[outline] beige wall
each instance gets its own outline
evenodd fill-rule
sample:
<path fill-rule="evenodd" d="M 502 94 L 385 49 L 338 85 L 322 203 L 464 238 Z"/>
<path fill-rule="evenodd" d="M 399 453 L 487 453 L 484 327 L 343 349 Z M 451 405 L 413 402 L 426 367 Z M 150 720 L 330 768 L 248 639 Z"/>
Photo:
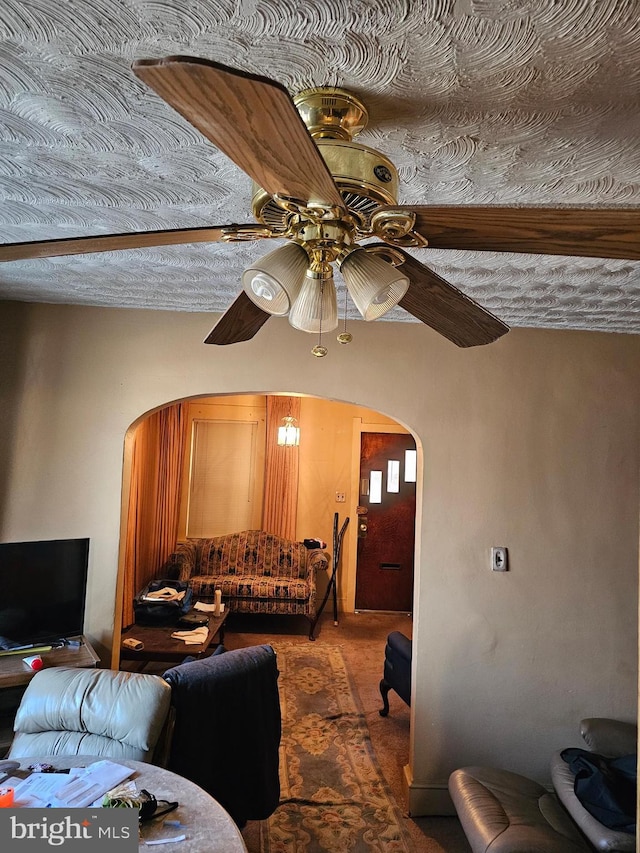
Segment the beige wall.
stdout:
<path fill-rule="evenodd" d="M 414 814 L 437 803 L 452 767 L 487 761 L 545 780 L 551 750 L 577 741 L 576 725 L 580 716 L 604 714 L 634 719 L 636 704 L 640 398 L 640 337 L 517 329 L 490 347 L 461 351 L 419 324 L 354 324 L 355 343 L 348 347 L 333 346 L 327 359 L 310 356 L 311 338 L 272 318 L 254 341 L 220 349 L 200 344 L 213 322 L 209 315 L 1 303 L 4 360 L 0 366 L 2 480 L 0 534 L 3 541 L 78 536 L 91 537 L 87 633 L 105 651 L 110 641 L 118 557 L 123 444 L 127 427 L 143 412 L 181 397 L 219 393 L 299 393 L 353 402 L 394 418 L 414 432 L 422 452 L 414 635 L 415 691 L 410 779 Z M 512 571 L 502 575 L 489 572 L 490 546 L 508 546 Z"/>

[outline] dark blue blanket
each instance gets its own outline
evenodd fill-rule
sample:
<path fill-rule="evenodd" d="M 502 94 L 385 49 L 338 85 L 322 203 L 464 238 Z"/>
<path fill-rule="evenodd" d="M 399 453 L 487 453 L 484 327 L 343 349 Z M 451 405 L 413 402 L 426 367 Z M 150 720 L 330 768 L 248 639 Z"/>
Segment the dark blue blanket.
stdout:
<path fill-rule="evenodd" d="M 633 754 L 616 758 L 610 758 L 578 748 L 568 748 L 561 753 L 562 757 L 568 764 L 575 778 L 574 788 L 576 795 L 586 810 L 603 825 L 615 830 L 632 834 L 635 833 L 636 817 L 637 755 Z"/>
<path fill-rule="evenodd" d="M 176 716 L 169 763 L 169 769 L 191 780 L 210 793 L 231 815 L 241 828 L 247 821 L 266 819 L 279 804 L 279 748 L 281 733 L 281 716 L 278 689 L 278 673 L 275 653 L 270 645 L 261 645 L 235 650 L 202 659 L 184 663 L 165 672 L 164 677 L 171 686 Z"/>

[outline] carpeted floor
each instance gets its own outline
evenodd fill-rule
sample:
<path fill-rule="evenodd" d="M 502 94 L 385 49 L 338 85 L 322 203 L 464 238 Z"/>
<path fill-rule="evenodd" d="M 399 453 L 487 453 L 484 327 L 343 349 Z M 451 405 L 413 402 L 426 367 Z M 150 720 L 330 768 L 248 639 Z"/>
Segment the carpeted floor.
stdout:
<path fill-rule="evenodd" d="M 469 853 L 470 849 L 457 819 L 452 817 L 411 819 L 407 816 L 403 768 L 408 763 L 410 718 L 409 710 L 393 691 L 389 694 L 390 714 L 386 719 L 379 716 L 381 701 L 378 686 L 382 673 L 386 636 L 392 629 L 411 635 L 411 619 L 405 615 L 362 613 L 358 614 L 341 614 L 338 626 L 334 626 L 332 618 L 328 615 L 323 616 L 316 630 L 316 644 L 326 644 L 339 646 L 362 707 L 379 767 L 400 811 L 411 849 L 417 853 Z M 310 644 L 307 636 L 308 624 L 305 619 L 230 615 L 224 645 L 230 649 L 266 642 L 277 646 L 278 642 Z M 250 822 L 243 832 L 249 853 L 260 853 L 260 822 Z M 296 853 L 297 847 L 291 846 L 291 853 Z"/>
<path fill-rule="evenodd" d="M 308 853 L 319 850 L 342 853 L 409 853 L 410 843 L 401 813 L 381 773 L 355 687 L 348 673 L 340 645 L 324 643 L 293 643 L 279 639 L 272 644 L 277 653 L 283 726 L 280 759 L 281 794 L 279 807 L 271 817 L 260 824 L 262 853 L 279 853 L 286 850 Z"/>

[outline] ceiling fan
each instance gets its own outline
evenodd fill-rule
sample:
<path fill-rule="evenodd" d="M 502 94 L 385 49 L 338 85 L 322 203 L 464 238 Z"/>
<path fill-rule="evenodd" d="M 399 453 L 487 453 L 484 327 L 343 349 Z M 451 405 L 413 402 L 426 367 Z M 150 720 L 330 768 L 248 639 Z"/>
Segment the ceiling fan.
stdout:
<path fill-rule="evenodd" d="M 0 246 L 0 261 L 6 261 L 190 243 L 285 238 L 287 242 L 251 266 L 243 275 L 243 290 L 213 328 L 204 343 L 224 345 L 252 339 L 270 316 L 287 316 L 295 328 L 321 335 L 314 354 L 325 355 L 321 334 L 338 326 L 333 264 L 339 267 L 354 303 L 365 319 L 377 319 L 397 304 L 461 348 L 492 343 L 509 330 L 505 324 L 407 252 L 406 248 L 435 248 L 535 253 L 605 258 L 640 259 L 640 209 L 624 209 L 475 206 L 398 206 L 398 174 L 388 157 L 352 140 L 367 125 L 367 109 L 355 95 L 338 88 L 307 89 L 292 98 L 278 82 L 202 59 L 178 56 L 133 62 L 132 71 L 254 180 L 253 213 L 257 221 L 252 223 L 6 244 Z M 345 330 L 337 339 L 346 344 L 352 337 Z M 371 237 L 380 242 L 361 244 Z"/>

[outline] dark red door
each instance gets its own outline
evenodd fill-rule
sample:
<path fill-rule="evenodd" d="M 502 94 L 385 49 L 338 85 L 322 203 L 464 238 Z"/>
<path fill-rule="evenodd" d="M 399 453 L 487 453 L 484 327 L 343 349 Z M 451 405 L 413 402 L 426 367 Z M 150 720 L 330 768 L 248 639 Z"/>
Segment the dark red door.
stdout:
<path fill-rule="evenodd" d="M 415 443 L 411 435 L 386 433 L 361 433 L 360 488 L 358 526 L 355 610 L 412 611 L 414 563 L 416 490 L 415 473 Z"/>

